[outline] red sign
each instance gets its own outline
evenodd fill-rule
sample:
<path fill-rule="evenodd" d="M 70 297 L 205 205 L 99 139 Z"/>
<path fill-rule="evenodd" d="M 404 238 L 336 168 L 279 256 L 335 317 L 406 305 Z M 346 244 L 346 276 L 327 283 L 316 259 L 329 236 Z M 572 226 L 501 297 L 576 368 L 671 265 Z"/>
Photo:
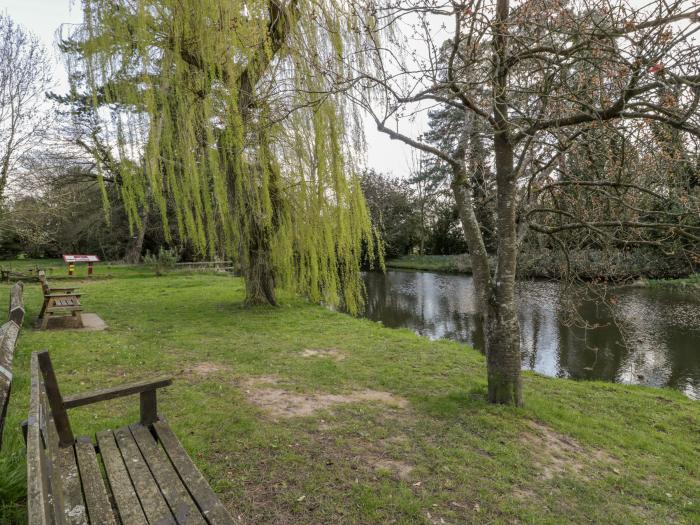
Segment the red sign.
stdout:
<path fill-rule="evenodd" d="M 85 262 L 88 263 L 99 262 L 100 260 L 98 256 L 94 255 L 78 255 L 72 254 L 74 255 L 63 254 L 63 260 L 67 263 Z"/>

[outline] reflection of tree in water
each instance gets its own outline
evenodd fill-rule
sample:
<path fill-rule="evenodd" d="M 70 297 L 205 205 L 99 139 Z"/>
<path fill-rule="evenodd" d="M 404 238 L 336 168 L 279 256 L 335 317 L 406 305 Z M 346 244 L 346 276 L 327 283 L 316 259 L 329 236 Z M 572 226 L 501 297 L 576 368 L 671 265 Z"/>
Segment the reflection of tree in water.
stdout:
<path fill-rule="evenodd" d="M 673 292 L 653 292 L 638 289 L 615 291 L 614 295 L 601 298 L 584 287 L 576 289 L 563 288 L 556 282 L 535 281 L 519 283 L 519 313 L 524 367 L 548 375 L 578 379 L 592 379 L 675 387 L 696 398 L 700 393 L 700 301 L 694 296 L 686 299 Z M 367 274 L 365 281 L 368 290 L 366 316 L 392 327 L 405 327 L 431 338 L 446 338 L 468 343 L 478 348 L 483 348 L 483 336 L 477 314 L 470 277 L 416 272 L 391 271 L 384 275 L 377 273 Z M 605 306 L 609 299 L 613 307 Z"/>
<path fill-rule="evenodd" d="M 700 346 L 700 302 L 696 296 L 683 296 L 661 288 L 660 290 L 640 290 L 621 301 L 617 309 L 629 330 L 632 349 L 621 369 L 618 380 L 655 386 L 670 386 L 683 391 L 692 398 L 700 398 L 700 356 L 698 350 Z"/>
<path fill-rule="evenodd" d="M 384 276 L 378 273 L 369 273 L 364 277 L 368 293 L 366 315 L 370 319 L 383 322 L 385 326 L 410 328 L 420 334 L 432 338 L 445 338 L 478 345 L 482 337 L 480 327 L 476 321 L 473 306 L 468 303 L 473 301 L 467 277 L 461 277 L 465 282 L 459 282 L 459 276 L 443 276 L 435 274 L 415 272 L 391 272 Z"/>

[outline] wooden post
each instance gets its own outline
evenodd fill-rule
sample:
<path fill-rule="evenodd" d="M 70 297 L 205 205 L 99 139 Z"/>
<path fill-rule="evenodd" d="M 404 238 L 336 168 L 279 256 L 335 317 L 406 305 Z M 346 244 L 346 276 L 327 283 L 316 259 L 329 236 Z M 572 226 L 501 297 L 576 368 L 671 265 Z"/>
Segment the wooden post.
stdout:
<path fill-rule="evenodd" d="M 73 275 L 74 271 L 75 264 L 71 262 L 71 263 L 68 264 L 68 275 L 71 276 Z"/>
<path fill-rule="evenodd" d="M 88 262 L 88 276 L 92 276 L 93 272 L 93 262 Z"/>
<path fill-rule="evenodd" d="M 40 368 L 44 381 L 44 385 L 47 397 L 51 410 L 56 428 L 59 438 L 59 446 L 63 447 L 73 445 L 74 441 L 74 436 L 72 432 L 66 409 L 65 409 L 51 361 L 48 351 L 44 350 L 37 353 Z"/>
<path fill-rule="evenodd" d="M 149 426 L 158 420 L 157 411 L 157 405 L 156 390 L 149 390 L 140 393 L 140 421 L 142 425 Z"/>

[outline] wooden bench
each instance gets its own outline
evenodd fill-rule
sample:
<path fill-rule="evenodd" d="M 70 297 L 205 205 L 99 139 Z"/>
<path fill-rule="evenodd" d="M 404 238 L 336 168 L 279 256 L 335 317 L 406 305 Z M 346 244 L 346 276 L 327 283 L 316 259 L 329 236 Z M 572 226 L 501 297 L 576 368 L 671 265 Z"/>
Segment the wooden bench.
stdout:
<path fill-rule="evenodd" d="M 231 272 L 234 270 L 233 261 L 197 261 L 193 262 L 185 262 L 175 263 L 176 268 L 178 268 L 195 271 L 208 271 L 212 270 L 220 272 Z"/>
<path fill-rule="evenodd" d="M 31 273 L 36 270 L 30 269 L 29 273 L 16 271 L 9 268 L 10 269 L 0 268 L 0 281 L 7 282 L 11 280 L 33 280 L 37 277 Z"/>
<path fill-rule="evenodd" d="M 2 446 L 2 439 L 6 415 L 10 397 L 13 376 L 12 371 L 12 366 L 15 348 L 24 316 L 23 295 L 23 286 L 21 282 L 18 282 L 10 289 L 9 320 L 0 327 L 0 450 Z"/>
<path fill-rule="evenodd" d="M 43 290 L 44 300 L 39 316 L 41 329 L 46 329 L 50 318 L 54 316 L 67 316 L 69 313 L 76 321 L 77 326 L 82 326 L 82 317 L 81 319 L 82 306 L 80 302 L 81 294 L 76 292 L 77 287 L 65 287 L 59 288 L 49 286 L 44 270 L 38 272 L 39 279 Z"/>
<path fill-rule="evenodd" d="M 164 378 L 62 398 L 48 352 L 32 353 L 31 364 L 31 390 L 29 419 L 26 423 L 29 525 L 42 525 L 51 523 L 90 524 L 233 524 L 232 518 L 187 454 L 165 421 L 157 416 L 156 390 L 171 384 L 172 379 Z M 140 394 L 140 421 L 116 430 L 106 430 L 96 433 L 96 446 L 89 437 L 74 437 L 66 410 L 102 401 L 133 394 Z"/>

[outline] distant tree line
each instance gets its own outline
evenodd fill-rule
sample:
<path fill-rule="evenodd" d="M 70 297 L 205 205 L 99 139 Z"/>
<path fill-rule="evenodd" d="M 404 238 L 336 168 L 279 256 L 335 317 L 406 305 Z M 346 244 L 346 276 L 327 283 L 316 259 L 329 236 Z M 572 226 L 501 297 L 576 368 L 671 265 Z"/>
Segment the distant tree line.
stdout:
<path fill-rule="evenodd" d="M 408 254 L 444 254 L 464 253 L 466 248 L 455 204 L 450 198 L 447 189 L 438 184 L 433 184 L 430 178 L 419 172 L 410 177 L 402 177 L 381 173 L 369 168 L 361 177 L 361 184 L 372 218 L 382 237 L 386 258 L 395 258 Z"/>

